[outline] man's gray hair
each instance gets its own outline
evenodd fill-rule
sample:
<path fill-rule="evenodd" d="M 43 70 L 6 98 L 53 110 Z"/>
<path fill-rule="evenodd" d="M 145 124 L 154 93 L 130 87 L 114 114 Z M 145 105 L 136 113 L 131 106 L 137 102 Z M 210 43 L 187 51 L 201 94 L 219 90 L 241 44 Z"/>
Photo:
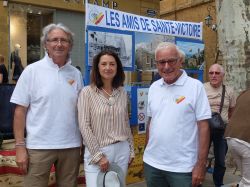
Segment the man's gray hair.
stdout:
<path fill-rule="evenodd" d="M 169 42 L 162 42 L 160 43 L 159 43 L 155 50 L 155 57 L 156 59 L 156 55 L 158 52 L 159 51 L 166 48 L 175 48 L 177 50 L 179 58 L 180 58 L 183 63 L 185 60 L 185 53 L 181 50 L 173 43 Z"/>
<path fill-rule="evenodd" d="M 56 24 L 52 23 L 53 24 L 50 24 L 44 27 L 42 33 L 41 42 L 44 47 L 46 43 L 46 42 L 48 39 L 48 35 L 52 30 L 59 29 L 63 30 L 67 35 L 69 40 L 69 44 L 70 43 L 72 47 L 73 45 L 73 39 L 74 33 L 67 27 L 63 24 L 61 23 Z"/>
<path fill-rule="evenodd" d="M 209 71 L 211 67 L 216 66 L 220 69 L 220 72 L 224 75 L 225 75 L 225 71 L 222 65 L 216 63 L 216 64 L 211 65 L 209 69 Z"/>

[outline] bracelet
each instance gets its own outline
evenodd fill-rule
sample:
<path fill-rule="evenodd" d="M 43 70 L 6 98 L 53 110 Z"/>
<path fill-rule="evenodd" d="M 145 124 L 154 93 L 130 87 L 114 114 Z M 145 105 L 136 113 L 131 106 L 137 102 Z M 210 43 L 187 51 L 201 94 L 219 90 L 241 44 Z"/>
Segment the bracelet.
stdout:
<path fill-rule="evenodd" d="M 26 144 L 23 140 L 23 142 L 18 142 L 14 145 L 17 147 L 20 146 L 24 146 L 25 148 Z"/>

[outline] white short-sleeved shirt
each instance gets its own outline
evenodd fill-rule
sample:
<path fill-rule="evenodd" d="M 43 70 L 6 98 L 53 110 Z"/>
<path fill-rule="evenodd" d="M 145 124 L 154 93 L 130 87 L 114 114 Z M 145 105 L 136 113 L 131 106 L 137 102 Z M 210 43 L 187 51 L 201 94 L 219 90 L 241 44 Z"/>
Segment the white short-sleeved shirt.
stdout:
<path fill-rule="evenodd" d="M 208 100 L 203 86 L 201 82 L 188 76 L 184 71 L 176 82 L 170 85 L 166 84 L 163 79 L 161 79 L 153 83 L 149 89 L 148 100 L 148 116 L 151 117 L 151 123 L 149 133 L 149 141 L 143 156 L 143 161 L 152 166 L 159 169 L 172 172 L 191 172 L 197 160 L 198 152 L 198 134 L 197 121 L 211 118 L 211 112 Z"/>
<path fill-rule="evenodd" d="M 81 139 L 77 117 L 77 102 L 78 94 L 82 87 L 82 77 L 80 71 L 71 65 L 71 59 L 64 66 L 60 68 L 55 64 L 53 62 L 51 58 L 46 54 L 43 59 L 30 65 L 25 68 L 18 81 L 12 96 L 11 98 L 11 102 L 22 106 L 28 107 L 26 119 L 26 132 L 27 130 L 26 145 L 28 149 L 59 149 L 77 147 L 81 146 Z"/>

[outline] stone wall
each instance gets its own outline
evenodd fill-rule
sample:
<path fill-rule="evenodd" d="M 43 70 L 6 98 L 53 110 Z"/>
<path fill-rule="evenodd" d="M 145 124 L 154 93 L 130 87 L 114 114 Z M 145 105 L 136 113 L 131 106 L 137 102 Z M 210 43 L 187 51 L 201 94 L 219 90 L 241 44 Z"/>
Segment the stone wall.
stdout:
<path fill-rule="evenodd" d="M 218 38 L 219 48 L 222 53 L 224 63 L 223 64 L 226 70 L 225 83 L 233 87 L 236 91 L 238 93 L 247 88 L 250 88 L 250 35 L 250 12 L 249 14 L 250 6 L 250 0 L 229 0 L 225 1 L 221 0 L 216 1 L 217 12 L 218 34 Z"/>

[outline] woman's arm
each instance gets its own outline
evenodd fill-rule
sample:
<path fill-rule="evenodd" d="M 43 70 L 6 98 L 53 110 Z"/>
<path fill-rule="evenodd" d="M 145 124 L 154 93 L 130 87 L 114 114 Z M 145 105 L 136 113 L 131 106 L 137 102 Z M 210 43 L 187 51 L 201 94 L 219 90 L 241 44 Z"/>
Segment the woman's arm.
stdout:
<path fill-rule="evenodd" d="M 87 148 L 92 156 L 90 163 L 98 163 L 99 160 L 104 156 L 100 149 L 98 142 L 94 134 L 93 133 L 91 126 L 91 115 L 90 110 L 91 102 L 89 97 L 89 93 L 90 94 L 86 88 L 85 88 L 80 92 L 78 100 L 78 114 L 79 128 L 81 132 L 84 143 Z"/>

